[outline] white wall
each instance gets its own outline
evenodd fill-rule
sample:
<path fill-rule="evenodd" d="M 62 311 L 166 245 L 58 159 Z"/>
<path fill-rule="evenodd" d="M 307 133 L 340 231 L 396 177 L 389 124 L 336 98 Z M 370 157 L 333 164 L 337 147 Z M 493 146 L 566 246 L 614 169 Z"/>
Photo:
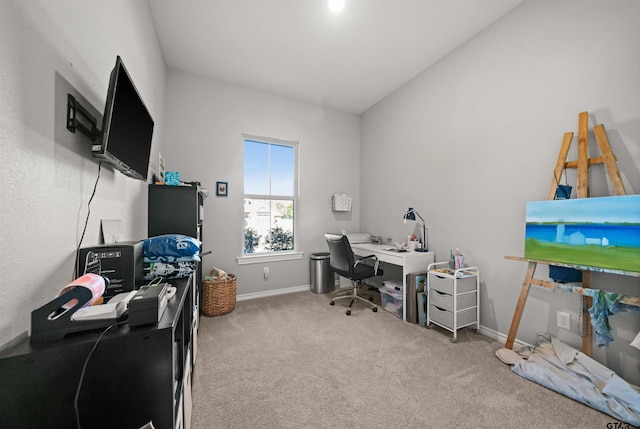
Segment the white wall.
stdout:
<path fill-rule="evenodd" d="M 80 134 L 74 135 L 65 129 L 67 92 L 83 97 L 100 115 L 104 107 L 109 76 L 118 54 L 122 57 L 155 121 L 154 150 L 156 154 L 162 143 L 164 106 L 165 67 L 147 4 L 143 1 L 70 1 L 2 0 L 0 7 L 0 345 L 29 331 L 31 311 L 50 301 L 61 288 L 72 280 L 74 253 L 84 226 L 88 203 L 98 172 L 98 163 L 91 158 L 89 139 Z M 123 219 L 125 240 L 145 238 L 147 234 L 147 188 L 145 183 L 128 178 L 104 167 L 91 208 L 91 213 L 83 245 L 99 244 L 99 219 Z"/>
<path fill-rule="evenodd" d="M 203 226 L 204 251 L 213 250 L 212 255 L 203 257 L 203 269 L 206 274 L 215 266 L 238 276 L 238 295 L 259 294 L 275 290 L 309 285 L 309 257 L 311 253 L 328 251 L 323 233 L 346 230 L 357 233 L 360 219 L 359 116 L 316 106 L 279 96 L 193 75 L 179 71 L 169 70 L 167 77 L 167 90 L 165 147 L 163 154 L 167 170 L 179 171 L 183 181 L 199 181 L 210 193 L 205 202 L 205 218 Z M 242 252 L 244 219 L 242 178 L 243 162 L 243 133 L 299 142 L 299 232 L 297 238 L 304 256 L 301 260 L 238 265 L 236 259 Z M 351 213 L 335 213 L 331 211 L 331 196 L 335 193 L 345 193 L 355 197 Z M 215 185 L 217 181 L 228 182 L 228 197 L 215 197 Z M 263 269 L 267 265 L 270 270 L 269 280 L 263 280 Z"/>
<path fill-rule="evenodd" d="M 448 260 L 450 249 L 460 247 L 468 264 L 478 266 L 481 273 L 481 323 L 487 332 L 507 334 L 526 269 L 526 263 L 504 260 L 505 255 L 523 256 L 526 201 L 545 199 L 564 132 L 577 130 L 578 112 L 589 111 L 591 123 L 604 123 L 630 193 L 640 193 L 640 1 L 527 1 L 362 115 L 361 128 L 361 225 L 363 230 L 403 240 L 412 227 L 399 221 L 407 206 L 413 206 L 427 221 L 430 248 L 436 252 L 436 260 Z M 577 332 L 579 302 L 577 296 L 532 288 L 517 338 L 534 345 L 537 332 L 548 331 L 578 348 L 582 342 Z M 640 316 L 630 313 L 613 316 L 612 323 L 615 342 L 607 349 L 594 350 L 595 357 L 636 384 L 640 384 L 640 351 L 627 346 L 640 329 Z M 594 275 L 595 287 L 640 296 L 640 279 Z M 592 196 L 608 194 L 601 168 L 595 168 L 591 180 Z M 571 332 L 556 328 L 556 310 L 570 311 L 573 325 Z M 375 170 L 383 168 L 401 172 L 402 179 L 391 179 Z M 543 279 L 547 274 L 546 267 L 540 267 L 537 275 Z M 568 175 L 575 188 L 575 173 Z"/>

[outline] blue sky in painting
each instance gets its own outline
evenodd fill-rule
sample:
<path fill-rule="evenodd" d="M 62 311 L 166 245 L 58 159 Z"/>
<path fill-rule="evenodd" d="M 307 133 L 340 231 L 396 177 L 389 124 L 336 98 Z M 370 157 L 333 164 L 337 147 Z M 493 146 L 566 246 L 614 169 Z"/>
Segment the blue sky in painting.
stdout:
<path fill-rule="evenodd" d="M 526 210 L 526 222 L 587 222 L 591 223 L 618 222 L 640 223 L 640 195 L 597 197 L 565 200 L 556 200 L 528 202 Z"/>

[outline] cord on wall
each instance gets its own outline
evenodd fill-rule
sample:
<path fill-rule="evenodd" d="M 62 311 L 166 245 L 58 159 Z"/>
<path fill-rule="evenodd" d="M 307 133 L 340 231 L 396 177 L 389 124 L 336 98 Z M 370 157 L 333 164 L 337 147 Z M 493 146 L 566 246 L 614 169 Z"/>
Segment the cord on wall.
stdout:
<path fill-rule="evenodd" d="M 91 203 L 95 195 L 98 183 L 100 178 L 102 162 L 99 162 L 98 167 L 98 171 L 96 179 L 93 190 L 87 205 L 88 210 L 83 230 L 79 241 L 76 249 L 75 262 L 74 264 L 72 280 L 76 279 L 78 276 L 77 269 L 79 257 L 79 252 L 87 227 L 90 216 L 91 210 Z"/>

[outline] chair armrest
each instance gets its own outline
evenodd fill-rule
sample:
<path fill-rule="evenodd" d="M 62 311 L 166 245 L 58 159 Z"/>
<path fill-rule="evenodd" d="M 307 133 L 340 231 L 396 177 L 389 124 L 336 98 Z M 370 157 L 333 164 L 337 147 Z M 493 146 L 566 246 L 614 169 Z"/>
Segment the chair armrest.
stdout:
<path fill-rule="evenodd" d="M 374 272 L 377 273 L 378 269 L 379 261 L 376 255 L 372 254 L 373 255 L 363 256 L 365 257 L 360 257 L 355 261 L 354 266 L 354 267 L 358 265 L 361 262 L 370 259 L 375 260 L 374 268 Z"/>
<path fill-rule="evenodd" d="M 368 259 L 372 259 L 376 260 L 378 259 L 376 255 L 373 254 L 371 255 L 361 257 L 357 257 L 354 266 L 358 264 L 358 263 Z"/>

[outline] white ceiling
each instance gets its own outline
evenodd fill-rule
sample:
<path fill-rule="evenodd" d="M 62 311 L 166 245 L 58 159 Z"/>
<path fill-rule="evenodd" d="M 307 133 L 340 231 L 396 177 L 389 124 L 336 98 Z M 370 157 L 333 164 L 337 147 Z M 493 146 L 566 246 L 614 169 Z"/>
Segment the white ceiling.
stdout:
<path fill-rule="evenodd" d="M 148 0 L 166 62 L 168 67 L 230 82 L 358 114 L 363 112 L 518 5 L 523 0 L 346 0 L 346 8 L 339 15 L 329 11 L 326 0 Z"/>

